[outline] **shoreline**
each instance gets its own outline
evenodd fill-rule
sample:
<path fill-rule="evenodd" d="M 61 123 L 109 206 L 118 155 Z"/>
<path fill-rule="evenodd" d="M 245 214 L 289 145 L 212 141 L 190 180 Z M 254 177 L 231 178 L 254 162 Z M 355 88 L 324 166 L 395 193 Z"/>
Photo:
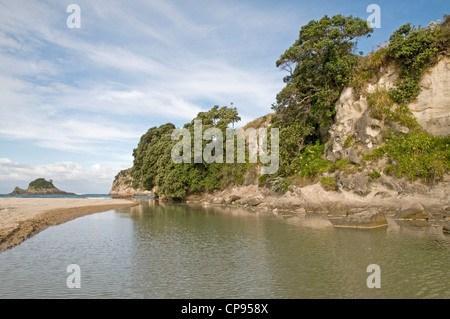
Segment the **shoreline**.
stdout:
<path fill-rule="evenodd" d="M 370 229 L 387 226 L 387 218 L 400 221 L 411 222 L 422 222 L 427 226 L 436 225 L 446 232 L 450 229 L 450 197 L 447 193 L 446 184 L 440 187 L 434 188 L 429 192 L 419 193 L 412 192 L 408 193 L 387 192 L 380 196 L 378 190 L 365 196 L 360 196 L 348 191 L 330 192 L 323 189 L 318 183 L 304 187 L 298 187 L 284 194 L 276 194 L 266 189 L 262 189 L 254 185 L 237 187 L 216 192 L 191 194 L 182 201 L 192 205 L 200 205 L 204 207 L 240 207 L 255 211 L 262 211 L 269 212 L 276 216 L 291 215 L 303 216 L 305 218 L 320 218 L 328 221 L 336 228 L 347 228 Z M 332 221 L 338 221 L 339 225 Z"/>
<path fill-rule="evenodd" d="M 66 198 L 62 199 L 54 198 L 0 198 L 0 253 L 6 250 L 14 247 L 20 244 L 24 241 L 51 226 L 55 226 L 83 216 L 115 209 L 132 207 L 140 204 L 136 201 L 116 199 L 74 199 Z"/>

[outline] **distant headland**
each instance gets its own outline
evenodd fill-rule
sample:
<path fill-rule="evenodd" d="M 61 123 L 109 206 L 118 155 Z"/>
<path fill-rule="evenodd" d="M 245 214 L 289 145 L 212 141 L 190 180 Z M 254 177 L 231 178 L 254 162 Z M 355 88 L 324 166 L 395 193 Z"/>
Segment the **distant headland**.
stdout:
<path fill-rule="evenodd" d="M 10 195 L 76 195 L 73 193 L 69 193 L 61 190 L 55 187 L 52 180 L 47 181 L 43 178 L 38 178 L 30 183 L 26 190 L 16 187 Z"/>

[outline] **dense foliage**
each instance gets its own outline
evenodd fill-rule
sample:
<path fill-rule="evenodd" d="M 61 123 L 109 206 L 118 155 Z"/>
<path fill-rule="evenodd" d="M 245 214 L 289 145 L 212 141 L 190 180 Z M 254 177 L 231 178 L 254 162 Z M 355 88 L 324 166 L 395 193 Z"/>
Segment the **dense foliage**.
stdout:
<path fill-rule="evenodd" d="M 193 154 L 191 163 L 176 163 L 172 160 L 171 153 L 172 149 L 178 141 L 170 139 L 176 126 L 170 123 L 158 127 L 154 127 L 142 136 L 138 147 L 133 151 L 134 163 L 132 171 L 133 187 L 151 190 L 156 186 L 158 195 L 170 198 L 182 198 L 189 192 L 208 191 L 222 188 L 232 184 L 243 184 L 244 176 L 248 168 L 249 164 L 222 164 L 216 163 L 208 164 L 204 162 L 200 163 L 194 163 Z M 226 137 L 226 128 L 240 120 L 236 108 L 214 106 L 210 111 L 199 113 L 196 118 L 183 127 L 190 131 L 193 146 L 194 130 L 194 120 L 200 120 L 202 124 L 202 133 L 209 128 L 214 127 L 219 128 Z M 208 141 L 203 140 L 203 148 Z"/>

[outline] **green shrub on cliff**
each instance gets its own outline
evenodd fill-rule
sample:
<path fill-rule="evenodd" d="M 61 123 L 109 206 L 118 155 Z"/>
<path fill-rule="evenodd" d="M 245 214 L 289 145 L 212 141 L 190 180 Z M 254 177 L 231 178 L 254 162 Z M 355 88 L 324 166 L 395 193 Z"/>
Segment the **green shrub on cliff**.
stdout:
<path fill-rule="evenodd" d="M 418 95 L 420 91 L 419 81 L 425 69 L 431 66 L 437 62 L 440 51 L 440 47 L 448 41 L 445 29 L 446 24 L 448 24 L 448 16 L 443 27 L 440 27 L 440 23 L 430 23 L 428 27 L 415 27 L 408 23 L 402 26 L 392 34 L 389 40 L 388 53 L 400 66 L 400 75 L 396 82 L 396 88 L 391 91 L 391 96 L 394 101 L 398 103 L 403 103 L 407 102 Z"/>
<path fill-rule="evenodd" d="M 322 156 L 324 151 L 325 145 L 318 142 L 314 145 L 310 145 L 306 147 L 302 152 L 300 159 L 300 167 L 299 165 L 300 170 L 299 175 L 302 177 L 314 177 L 319 174 L 327 170 L 330 166 L 331 162 L 323 159 Z"/>
<path fill-rule="evenodd" d="M 379 159 L 386 155 L 388 159 L 388 165 L 383 169 L 386 173 L 395 175 L 399 178 L 406 177 L 411 180 L 418 179 L 431 182 L 443 176 L 444 173 L 450 171 L 450 137 L 441 138 L 423 131 L 424 130 L 416 129 L 406 133 L 391 131 L 387 132 L 384 137 L 386 143 L 382 146 L 378 148 L 372 153 L 366 155 L 366 159 Z"/>
<path fill-rule="evenodd" d="M 336 180 L 332 177 L 322 177 L 321 180 L 321 186 L 327 191 L 336 191 L 338 190 L 338 186 Z"/>

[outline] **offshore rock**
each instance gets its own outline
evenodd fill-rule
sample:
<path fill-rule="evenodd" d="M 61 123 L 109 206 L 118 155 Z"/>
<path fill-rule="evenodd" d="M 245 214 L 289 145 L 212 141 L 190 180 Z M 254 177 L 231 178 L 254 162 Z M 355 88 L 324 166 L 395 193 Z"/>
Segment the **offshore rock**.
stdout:
<path fill-rule="evenodd" d="M 29 184 L 29 186 L 26 190 L 16 187 L 10 195 L 74 195 L 76 194 L 63 191 L 55 187 L 52 180 L 47 181 L 43 178 L 39 178 Z"/>

